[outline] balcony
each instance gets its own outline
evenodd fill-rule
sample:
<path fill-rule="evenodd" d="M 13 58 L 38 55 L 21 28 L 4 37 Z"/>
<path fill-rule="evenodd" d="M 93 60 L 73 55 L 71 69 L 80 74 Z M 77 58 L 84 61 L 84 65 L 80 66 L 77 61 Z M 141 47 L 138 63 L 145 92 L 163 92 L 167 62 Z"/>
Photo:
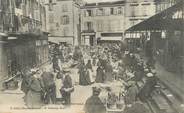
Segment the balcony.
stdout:
<path fill-rule="evenodd" d="M 0 12 L 0 29 L 2 32 L 11 33 L 32 33 L 36 31 L 38 30 L 36 29 L 41 29 L 42 24 L 41 21 L 36 20 L 26 16 L 17 16 L 16 14 L 4 12 Z"/>

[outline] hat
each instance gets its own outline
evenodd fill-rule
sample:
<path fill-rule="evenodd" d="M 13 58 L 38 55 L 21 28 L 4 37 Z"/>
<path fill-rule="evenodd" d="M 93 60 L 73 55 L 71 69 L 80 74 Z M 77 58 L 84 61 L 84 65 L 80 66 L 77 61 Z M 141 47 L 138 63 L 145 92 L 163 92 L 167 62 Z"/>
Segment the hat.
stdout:
<path fill-rule="evenodd" d="M 149 77 L 153 77 L 154 75 L 151 73 L 149 73 L 145 76 Z"/>
<path fill-rule="evenodd" d="M 129 86 L 133 86 L 135 83 L 135 81 L 130 81 L 126 84 Z"/>
<path fill-rule="evenodd" d="M 63 68 L 63 72 L 66 73 L 70 73 L 70 72 L 69 68 Z"/>
<path fill-rule="evenodd" d="M 94 94 L 98 95 L 101 91 L 101 89 L 97 87 L 92 87 L 93 93 Z"/>
<path fill-rule="evenodd" d="M 150 70 L 147 68 L 145 68 L 144 71 L 147 72 Z"/>
<path fill-rule="evenodd" d="M 154 74 L 156 74 L 156 70 L 154 69 L 150 71 Z"/>
<path fill-rule="evenodd" d="M 39 69 L 33 68 L 29 71 L 31 71 L 31 73 L 36 73 L 38 70 Z"/>

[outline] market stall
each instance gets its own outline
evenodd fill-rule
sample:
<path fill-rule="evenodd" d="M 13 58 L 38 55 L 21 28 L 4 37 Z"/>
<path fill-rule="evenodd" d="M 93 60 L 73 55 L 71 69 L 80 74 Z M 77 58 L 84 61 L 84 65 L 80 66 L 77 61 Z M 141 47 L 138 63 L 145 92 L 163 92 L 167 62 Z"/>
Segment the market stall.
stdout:
<path fill-rule="evenodd" d="M 101 100 L 104 104 L 104 105 L 106 108 L 106 112 L 109 113 L 121 113 L 123 112 L 125 107 L 124 98 L 124 94 L 125 90 L 124 90 L 125 88 L 123 84 L 123 81 L 115 81 L 111 83 L 102 84 L 104 83 L 97 83 L 92 86 L 95 87 L 93 86 L 98 87 L 101 89 L 101 92 L 99 96 Z"/>

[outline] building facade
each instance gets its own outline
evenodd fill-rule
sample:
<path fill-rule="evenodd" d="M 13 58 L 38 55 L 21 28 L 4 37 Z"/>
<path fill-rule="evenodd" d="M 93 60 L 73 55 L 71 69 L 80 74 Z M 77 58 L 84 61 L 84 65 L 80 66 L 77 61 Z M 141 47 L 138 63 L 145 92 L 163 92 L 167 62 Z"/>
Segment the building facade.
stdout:
<path fill-rule="evenodd" d="M 74 45 L 78 45 L 78 43 L 80 35 L 80 6 L 82 3 L 82 1 L 80 0 L 49 0 L 47 4 L 47 23 L 48 25 L 47 30 L 50 32 L 49 41 L 52 41 L 58 43 L 66 43 Z"/>
<path fill-rule="evenodd" d="M 83 45 L 96 45 L 97 43 L 109 41 L 111 42 L 114 41 L 119 41 L 122 39 L 125 28 L 124 29 L 125 19 L 125 14 L 124 10 L 125 6 L 125 1 L 119 1 L 115 2 L 108 2 L 90 3 L 85 4 L 82 8 L 81 6 L 81 43 Z"/>
<path fill-rule="evenodd" d="M 127 29 L 147 19 L 152 16 L 156 13 L 156 9 L 155 0 L 126 0 L 125 11 L 126 12 L 125 15 L 126 22 L 125 27 L 125 29 Z M 140 37 L 139 33 L 138 35 L 134 34 L 130 34 L 135 36 L 129 36 L 131 35 L 127 33 L 125 36 L 126 38 L 130 38 L 135 37 L 133 38 L 138 38 Z"/>
<path fill-rule="evenodd" d="M 155 0 L 156 9 L 156 13 L 158 13 L 172 6 L 178 2 L 182 0 Z"/>
<path fill-rule="evenodd" d="M 26 68 L 30 68 L 34 66 L 38 66 L 42 64 L 48 60 L 48 39 L 46 29 L 46 11 L 44 6 L 44 2 L 40 0 L 0 0 L 0 41 L 0 52 L 1 56 L 0 57 L 0 85 L 1 83 L 2 85 L 3 80 L 10 76 L 17 71 L 21 71 L 25 69 Z"/>

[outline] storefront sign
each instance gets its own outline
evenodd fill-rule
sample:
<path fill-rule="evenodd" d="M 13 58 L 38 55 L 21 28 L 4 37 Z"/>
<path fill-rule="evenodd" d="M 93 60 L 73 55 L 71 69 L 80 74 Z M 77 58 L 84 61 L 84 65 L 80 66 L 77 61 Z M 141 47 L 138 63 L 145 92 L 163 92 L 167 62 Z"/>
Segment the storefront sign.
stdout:
<path fill-rule="evenodd" d="M 16 16 L 20 16 L 23 15 L 23 10 L 16 8 L 15 9 L 15 14 Z"/>

